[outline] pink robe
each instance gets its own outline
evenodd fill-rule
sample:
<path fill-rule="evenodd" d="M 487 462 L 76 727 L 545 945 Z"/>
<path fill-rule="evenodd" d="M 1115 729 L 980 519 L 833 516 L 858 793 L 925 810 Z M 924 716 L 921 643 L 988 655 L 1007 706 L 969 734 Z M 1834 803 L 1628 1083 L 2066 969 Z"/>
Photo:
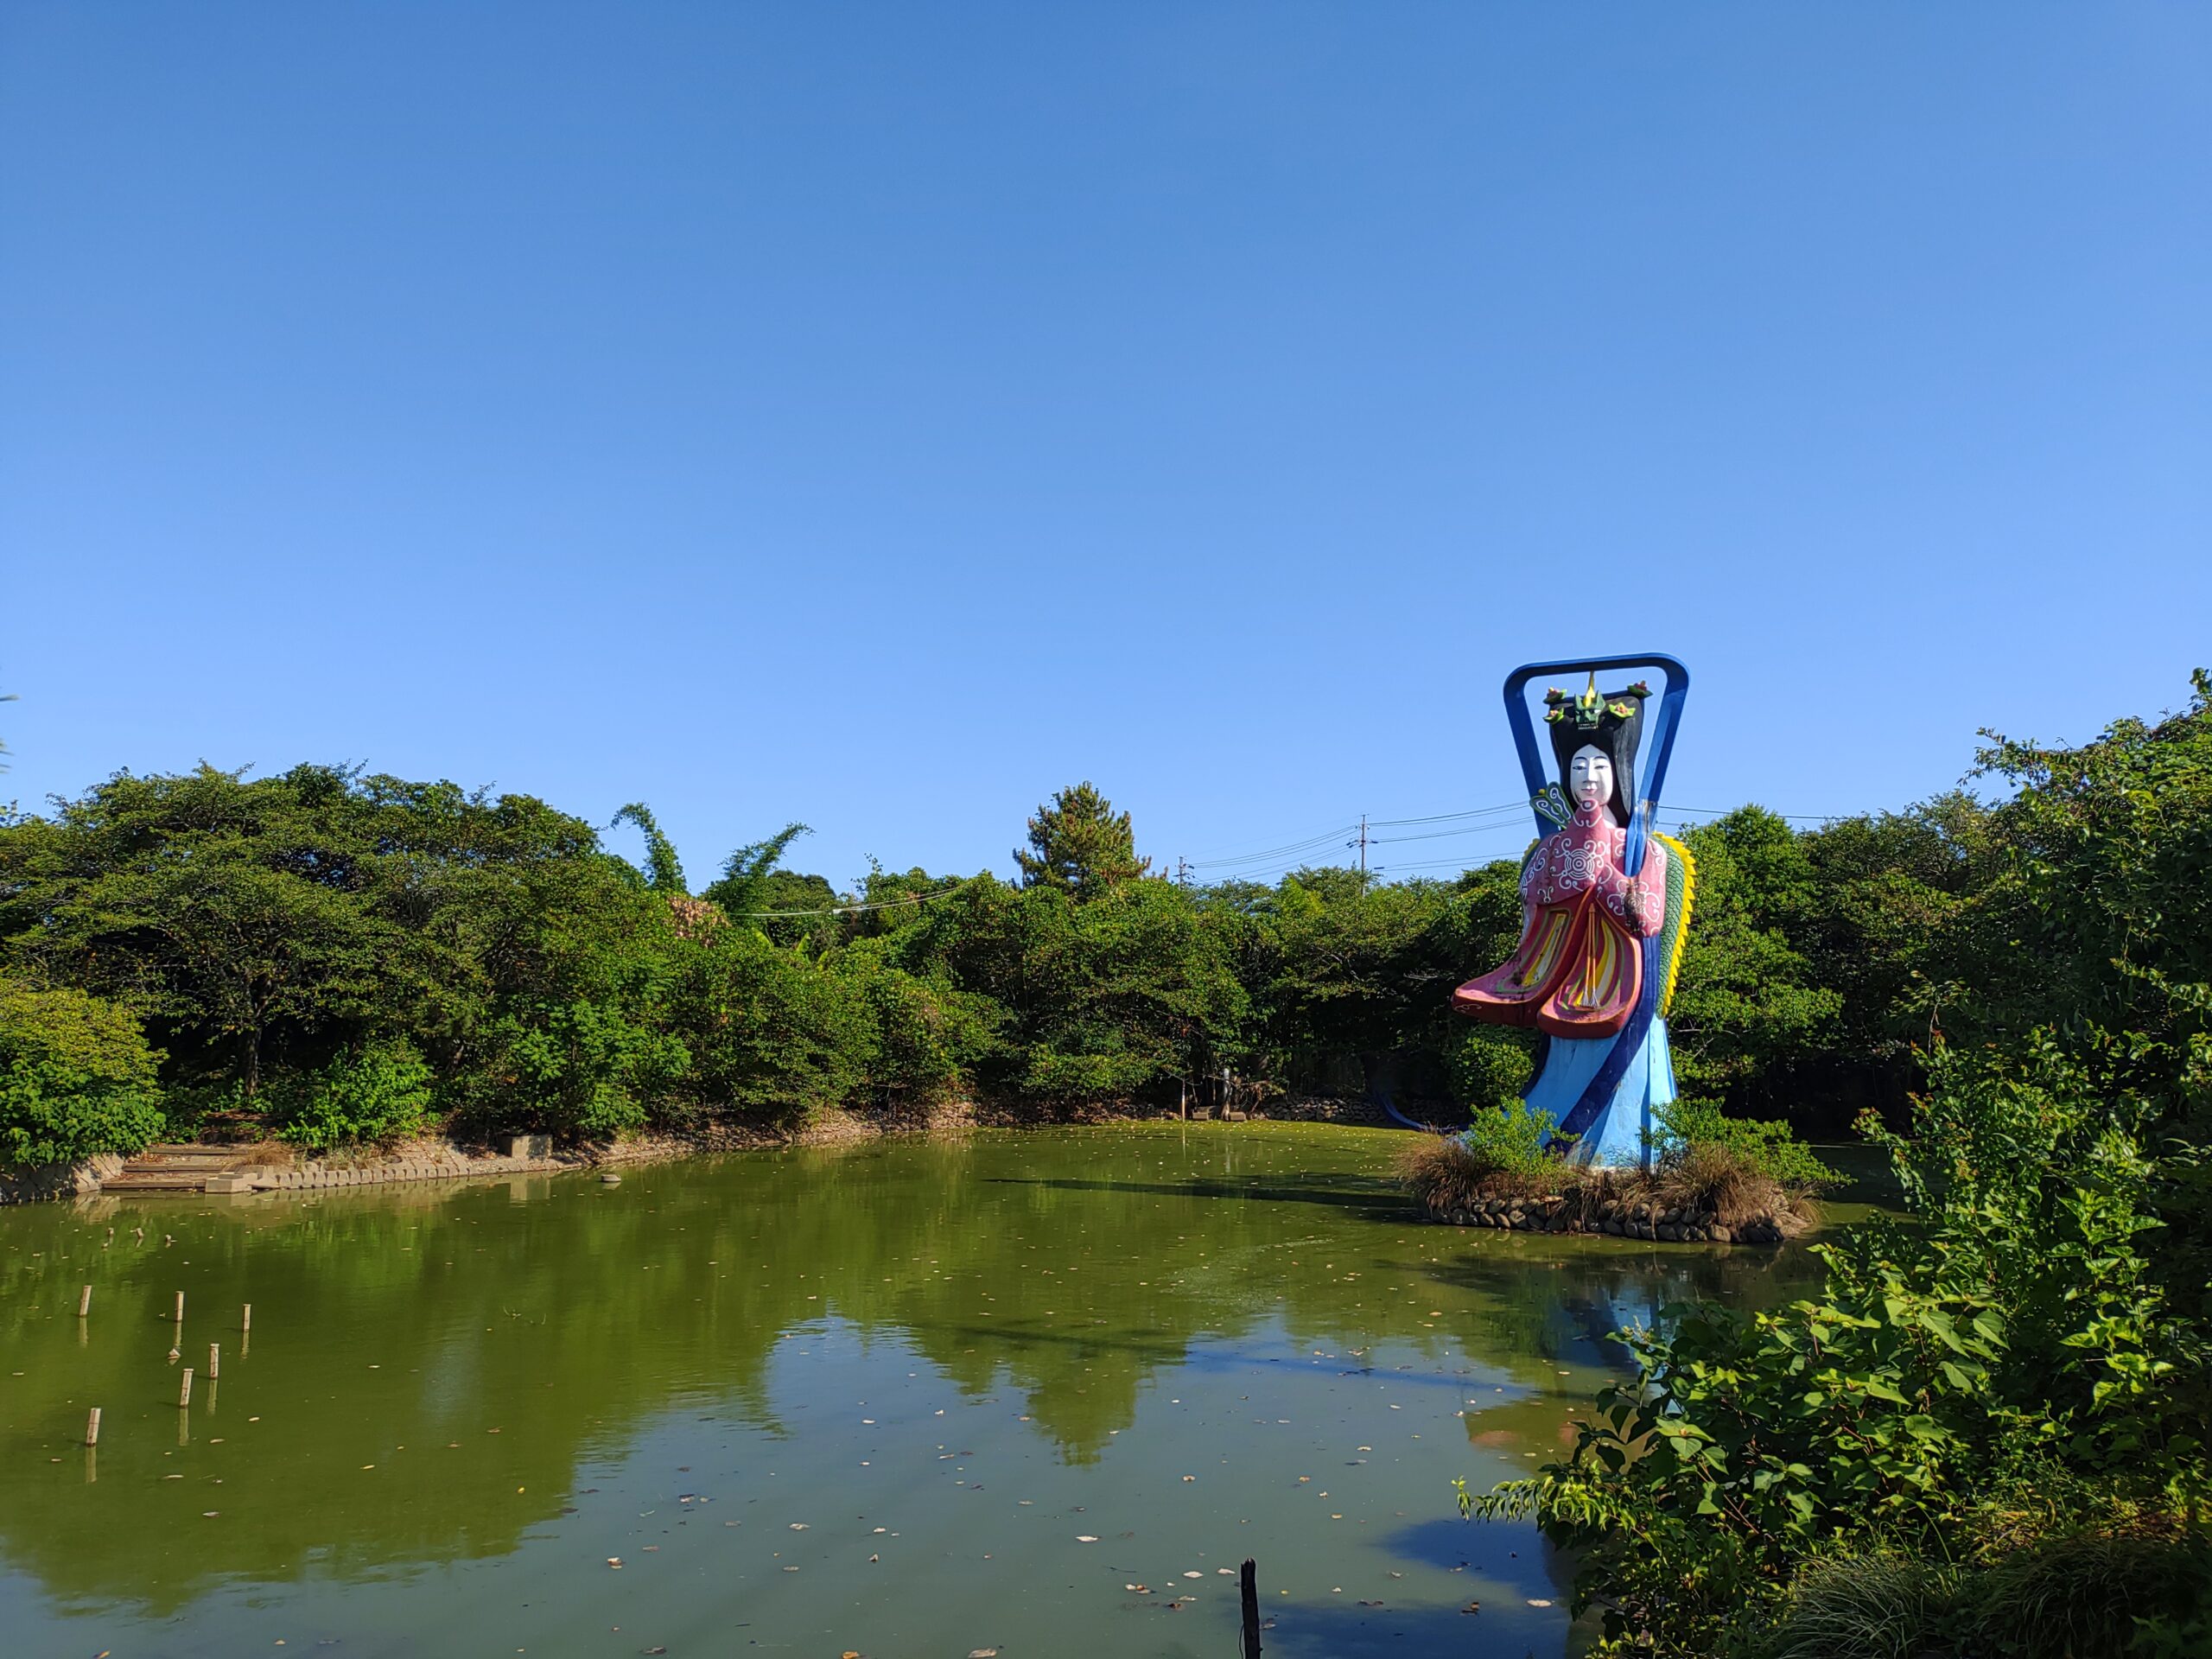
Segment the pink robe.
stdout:
<path fill-rule="evenodd" d="M 1452 998 L 1457 1012 L 1487 1022 L 1535 1027 L 1559 1038 L 1609 1038 L 1623 1029 L 1641 994 L 1643 969 L 1642 940 L 1658 934 L 1664 922 L 1667 870 L 1665 849 L 1655 840 L 1647 840 L 1643 866 L 1634 879 L 1620 868 L 1626 833 L 1602 810 L 1578 812 L 1568 825 L 1539 842 L 1522 873 L 1525 931 L 1504 965 L 1459 988 Z"/>

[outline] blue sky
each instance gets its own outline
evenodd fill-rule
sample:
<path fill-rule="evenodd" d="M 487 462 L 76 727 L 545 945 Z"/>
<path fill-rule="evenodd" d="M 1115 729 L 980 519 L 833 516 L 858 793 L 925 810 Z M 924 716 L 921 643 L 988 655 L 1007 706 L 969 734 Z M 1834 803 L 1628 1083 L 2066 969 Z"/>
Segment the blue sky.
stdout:
<path fill-rule="evenodd" d="M 652 804 L 701 878 L 726 850 L 796 817 L 817 828 L 793 861 L 844 881 L 865 863 L 1005 869 L 1027 812 L 1056 785 L 1089 777 L 1133 812 L 1146 851 L 1205 860 L 1287 844 L 1357 817 L 1407 817 L 1511 802 L 1520 792 L 1496 687 L 1522 659 L 1654 647 L 1695 672 L 1670 799 L 1814 815 L 1905 803 L 1957 780 L 1981 726 L 2065 739 L 2182 702 L 2212 632 L 2212 14 L 2199 6 L 105 6 L 15 4 L 0 15 L 0 676 L 6 798 L 75 791 L 113 771 L 340 760 L 532 792 L 601 822 L 632 798 Z M 1376 852 L 1397 868 L 1517 850 L 1526 821 Z"/>

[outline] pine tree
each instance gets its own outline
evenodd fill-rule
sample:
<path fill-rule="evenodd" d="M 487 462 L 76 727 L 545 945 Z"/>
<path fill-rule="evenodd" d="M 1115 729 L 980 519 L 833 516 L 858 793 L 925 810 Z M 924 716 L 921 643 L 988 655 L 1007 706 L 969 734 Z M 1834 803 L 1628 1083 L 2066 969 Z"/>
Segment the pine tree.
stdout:
<path fill-rule="evenodd" d="M 1014 849 L 1025 887 L 1055 887 L 1084 899 L 1150 873 L 1150 861 L 1136 855 L 1129 813 L 1116 813 L 1109 801 L 1088 780 L 1059 791 L 1027 822 L 1028 848 Z"/>

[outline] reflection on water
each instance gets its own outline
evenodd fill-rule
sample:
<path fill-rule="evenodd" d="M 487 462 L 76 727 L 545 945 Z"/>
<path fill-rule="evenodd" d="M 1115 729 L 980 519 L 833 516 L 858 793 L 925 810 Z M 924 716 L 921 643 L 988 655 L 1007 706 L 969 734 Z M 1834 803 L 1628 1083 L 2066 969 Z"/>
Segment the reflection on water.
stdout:
<path fill-rule="evenodd" d="M 586 1178 L 286 1198 L 113 1201 L 0 1213 L 0 1624 L 23 1654 L 213 1655 L 339 1643 L 341 1653 L 720 1654 L 753 1646 L 819 1654 L 1228 1652 L 1237 1560 L 1257 1557 L 1274 1653 L 1342 1656 L 1484 1643 L 1556 1654 L 1567 1645 L 1566 1596 L 1532 1532 L 1453 1519 L 1450 1477 L 1479 1485 L 1531 1466 L 1621 1351 L 1606 1333 L 1693 1294 L 1761 1303 L 1788 1295 L 1809 1267 L 1802 1252 L 1723 1251 L 1440 1229 L 1417 1224 L 1382 1179 L 1394 1135 L 1324 1127 L 1141 1125 L 729 1158 L 633 1172 L 615 1189 Z M 79 1444 L 92 1405 L 105 1412 L 97 1461 Z M 181 1365 L 203 1367 L 188 1409 L 175 1404 Z M 207 1344 L 223 1344 L 220 1380 L 204 1381 Z"/>

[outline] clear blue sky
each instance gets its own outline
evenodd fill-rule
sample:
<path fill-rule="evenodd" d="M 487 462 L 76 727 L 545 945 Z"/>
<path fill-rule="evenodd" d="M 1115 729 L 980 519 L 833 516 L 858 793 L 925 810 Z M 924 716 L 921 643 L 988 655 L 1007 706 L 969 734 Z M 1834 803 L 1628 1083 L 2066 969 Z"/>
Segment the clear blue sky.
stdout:
<path fill-rule="evenodd" d="M 532 792 L 601 822 L 633 798 L 657 808 L 694 873 L 791 817 L 817 827 L 793 861 L 846 880 L 863 862 L 1004 869 L 1026 816 L 1052 787 L 1087 776 L 1134 811 L 1146 851 L 1202 858 L 1270 847 L 1346 820 L 1485 806 L 1520 793 L 1495 688 L 1527 658 L 1659 646 L 1696 672 L 1671 799 L 1815 814 L 1906 803 L 1958 779 L 1980 725 L 2067 739 L 2181 702 L 2212 635 L 2212 11 L 2198 5 L 106 5 L 17 3 L 0 13 L 0 670 L 8 798 L 76 791 L 113 771 L 340 760 Z M 1517 849 L 1523 824 L 1397 848 L 1400 863 Z"/>

